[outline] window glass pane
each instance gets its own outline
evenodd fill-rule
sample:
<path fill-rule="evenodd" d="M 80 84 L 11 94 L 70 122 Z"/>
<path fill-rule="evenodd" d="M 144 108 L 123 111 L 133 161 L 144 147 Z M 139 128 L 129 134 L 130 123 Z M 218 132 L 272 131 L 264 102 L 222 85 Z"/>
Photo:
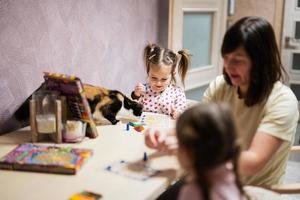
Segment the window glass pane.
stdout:
<path fill-rule="evenodd" d="M 183 47 L 189 50 L 193 56 L 192 57 L 192 61 L 191 66 L 192 68 L 209 65 L 211 64 L 211 51 L 212 23 L 213 15 L 212 13 L 194 12 L 185 12 L 183 22 Z"/>
<path fill-rule="evenodd" d="M 300 100 L 300 85 L 298 84 L 291 84 L 290 86 L 292 90 L 296 96 L 299 102 Z"/>
<path fill-rule="evenodd" d="M 299 9 L 300 5 L 300 0 L 298 0 L 297 2 L 297 6 Z"/>
<path fill-rule="evenodd" d="M 198 100 L 196 101 L 201 101 L 203 97 L 203 95 L 208 86 L 209 85 L 205 85 L 191 90 L 186 91 L 186 95 L 187 99 Z"/>
<path fill-rule="evenodd" d="M 296 39 L 300 39 L 300 21 L 297 21 L 295 24 L 295 37 Z"/>
<path fill-rule="evenodd" d="M 300 53 L 293 53 L 292 60 L 292 69 L 295 70 L 300 70 Z"/>

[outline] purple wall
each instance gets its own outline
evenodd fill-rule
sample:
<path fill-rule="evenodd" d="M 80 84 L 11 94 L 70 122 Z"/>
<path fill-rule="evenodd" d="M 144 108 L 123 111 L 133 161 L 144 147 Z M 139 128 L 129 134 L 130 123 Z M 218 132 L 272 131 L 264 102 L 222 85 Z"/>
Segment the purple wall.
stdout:
<path fill-rule="evenodd" d="M 58 72 L 78 75 L 83 82 L 120 90 L 128 95 L 136 83 L 144 80 L 146 76 L 143 66 L 142 57 L 143 48 L 148 41 L 161 43 L 163 45 L 167 45 L 167 33 L 168 1 L 154 0 L 25 0 L 0 0 L 0 133 L 5 131 L 5 126 L 9 126 L 6 121 L 26 98 L 43 82 L 42 71 Z"/>

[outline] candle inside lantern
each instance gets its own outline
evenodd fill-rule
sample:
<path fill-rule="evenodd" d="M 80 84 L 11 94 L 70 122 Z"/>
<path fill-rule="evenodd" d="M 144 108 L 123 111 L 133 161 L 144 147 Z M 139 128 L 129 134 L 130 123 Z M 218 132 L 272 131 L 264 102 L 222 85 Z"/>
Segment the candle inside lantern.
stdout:
<path fill-rule="evenodd" d="M 37 129 L 38 132 L 41 133 L 52 133 L 56 131 L 56 119 L 54 114 L 44 114 L 42 115 L 36 115 Z"/>

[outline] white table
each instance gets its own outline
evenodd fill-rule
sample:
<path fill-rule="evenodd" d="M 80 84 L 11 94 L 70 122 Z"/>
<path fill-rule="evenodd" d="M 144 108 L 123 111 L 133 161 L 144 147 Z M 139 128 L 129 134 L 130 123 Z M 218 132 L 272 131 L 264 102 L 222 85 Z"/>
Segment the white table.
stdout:
<path fill-rule="evenodd" d="M 111 125 L 98 127 L 100 135 L 95 139 L 87 139 L 80 143 L 72 144 L 60 144 L 63 146 L 68 146 L 93 149 L 94 154 L 79 171 L 76 175 L 66 175 L 16 171 L 0 170 L 0 199 L 7 200 L 42 200 L 40 199 L 48 200 L 65 200 L 74 194 L 86 190 L 102 194 L 104 199 L 154 199 L 165 190 L 168 185 L 178 177 L 179 165 L 174 156 L 160 156 L 153 158 L 150 156 L 156 153 L 152 150 L 148 149 L 144 144 L 143 134 L 139 133 L 134 130 L 126 131 L 126 123 L 113 126 Z M 156 169 L 162 170 L 162 173 L 145 181 L 140 181 L 128 178 L 109 172 L 103 169 L 112 163 L 120 160 L 133 161 L 142 160 L 145 150 L 150 157 L 149 161 L 150 166 Z M 19 144 L 23 143 L 30 142 L 30 131 L 28 127 L 15 132 L 0 136 L 0 157 L 5 155 Z"/>

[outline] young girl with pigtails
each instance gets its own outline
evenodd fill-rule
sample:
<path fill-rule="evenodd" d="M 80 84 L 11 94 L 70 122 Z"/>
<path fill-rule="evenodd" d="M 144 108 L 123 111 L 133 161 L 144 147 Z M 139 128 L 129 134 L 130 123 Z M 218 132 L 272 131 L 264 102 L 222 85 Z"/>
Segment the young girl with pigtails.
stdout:
<path fill-rule="evenodd" d="M 143 83 L 138 83 L 131 95 L 132 98 L 138 100 L 144 106 L 143 111 L 164 114 L 169 115 L 175 119 L 181 114 L 186 107 L 186 97 L 183 89 L 176 85 L 176 71 L 177 71 L 184 86 L 185 77 L 188 69 L 190 65 L 190 55 L 187 50 L 183 49 L 176 53 L 169 49 L 161 47 L 155 44 L 148 44 L 144 50 L 144 61 L 147 74 L 147 83 L 141 84 Z"/>
<path fill-rule="evenodd" d="M 211 103 L 202 103 L 188 109 L 178 118 L 176 126 L 176 134 L 178 141 L 178 148 L 177 155 L 179 162 L 188 174 L 185 178 L 185 183 L 181 188 L 177 200 L 217 200 L 246 200 L 250 198 L 245 194 L 238 171 L 238 159 L 240 152 L 240 145 L 237 139 L 236 129 L 232 115 L 228 105 Z"/>

